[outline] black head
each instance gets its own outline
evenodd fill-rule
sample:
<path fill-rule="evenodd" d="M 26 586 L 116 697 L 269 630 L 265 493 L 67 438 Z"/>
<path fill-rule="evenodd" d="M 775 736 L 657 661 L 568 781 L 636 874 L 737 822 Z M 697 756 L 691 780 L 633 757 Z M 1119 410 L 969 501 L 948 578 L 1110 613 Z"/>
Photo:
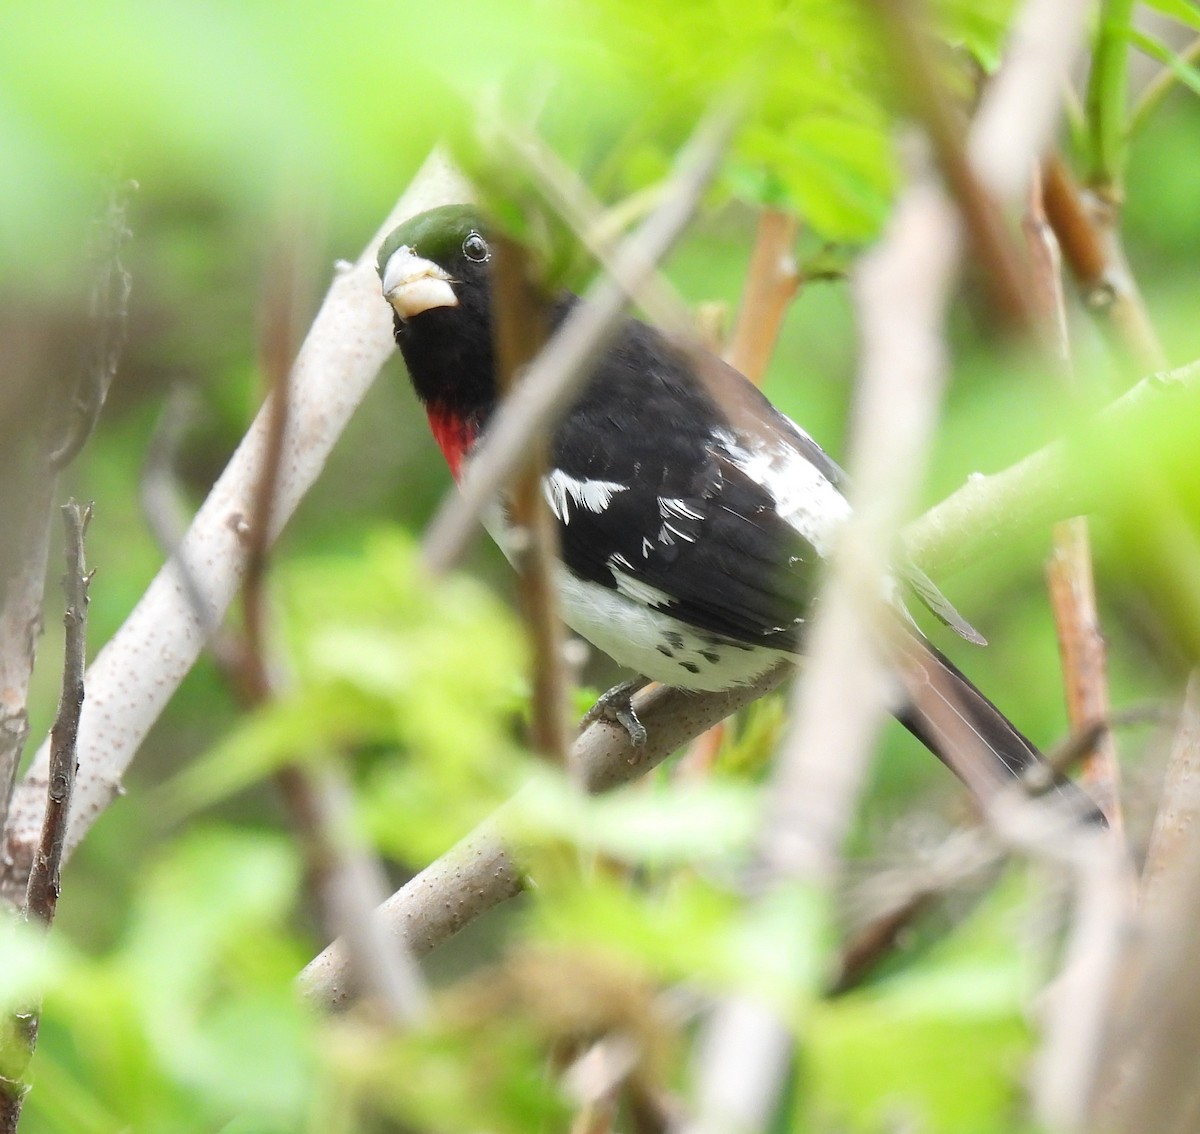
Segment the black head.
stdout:
<path fill-rule="evenodd" d="M 417 393 L 423 401 L 471 413 L 486 413 L 495 400 L 489 289 L 489 262 L 491 255 L 485 222 L 473 205 L 448 205 L 417 215 L 394 230 L 382 244 L 377 264 L 385 296 L 394 311 L 395 334 Z"/>

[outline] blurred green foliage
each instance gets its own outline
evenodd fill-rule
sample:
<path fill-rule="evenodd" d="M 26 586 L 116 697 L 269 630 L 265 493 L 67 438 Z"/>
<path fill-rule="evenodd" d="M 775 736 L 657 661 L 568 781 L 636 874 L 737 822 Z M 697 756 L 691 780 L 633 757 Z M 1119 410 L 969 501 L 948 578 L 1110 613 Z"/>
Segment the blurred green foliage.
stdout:
<path fill-rule="evenodd" d="M 879 982 L 832 1002 L 813 998 L 830 958 L 833 914 L 794 894 L 748 921 L 737 895 L 770 752 L 784 725 L 779 701 L 758 707 L 735 728 L 711 781 L 691 786 L 663 774 L 607 800 L 583 800 L 545 768 L 531 774 L 518 738 L 526 686 L 518 625 L 495 596 L 510 586 L 498 554 L 481 547 L 466 578 L 429 589 L 413 572 L 412 545 L 449 481 L 397 363 L 373 392 L 282 541 L 270 585 L 288 691 L 277 703 L 244 717 L 209 662 L 196 667 L 138 757 L 124 799 L 101 820 L 67 871 L 58 924 L 49 938 L 15 930 L 0 940 L 0 1007 L 19 1008 L 44 995 L 44 1017 L 22 1132 L 553 1129 L 570 1113 L 548 1059 L 615 1028 L 638 1037 L 651 1087 L 687 1090 L 686 1032 L 661 1002 L 664 986 L 749 990 L 783 1004 L 802 1035 L 790 1122 L 812 1130 L 1018 1131 L 1027 1127 L 1021 1077 L 1034 1043 L 1023 1014 L 1045 966 L 1020 940 L 1039 891 L 1015 868 L 950 938 L 901 953 Z M 128 262 L 135 279 L 128 348 L 98 432 L 62 487 L 98 504 L 91 535 L 93 652 L 120 625 L 162 560 L 136 506 L 143 453 L 169 388 L 184 385 L 198 406 L 177 461 L 184 492 L 198 504 L 261 400 L 257 329 L 280 235 L 299 240 L 314 306 L 336 257 L 354 257 L 436 139 L 446 140 L 508 224 L 555 247 L 564 238 L 530 169 L 506 160 L 493 124 L 507 120 L 535 133 L 591 191 L 604 217 L 636 218 L 700 114 L 733 85 L 748 91 L 747 121 L 701 219 L 667 267 L 685 300 L 737 303 L 759 204 L 785 205 L 803 216 L 802 260 L 837 242 L 843 260 L 879 232 L 898 184 L 892 87 L 865 9 L 835 0 L 713 0 L 682 6 L 672 0 L 322 2 L 11 0 L 0 11 L 0 324 L 8 380 L 60 381 L 83 357 L 88 232 L 111 182 L 134 178 Z M 444 979 L 432 1025 L 399 1040 L 358 1015 L 323 1022 L 298 1008 L 291 980 L 321 943 L 301 897 L 300 865 L 264 781 L 281 761 L 346 758 L 354 764 L 359 822 L 401 878 L 421 867 L 524 781 L 532 782 L 516 818 L 538 886 L 513 918 L 466 934 L 467 979 Z M 1127 140 L 1127 250 L 1173 359 L 1200 357 L 1194 281 L 1200 227 L 1193 153 L 1200 119 L 1188 68 L 1159 33 L 1141 44 L 1167 60 L 1181 80 Z M 925 493 L 931 503 L 975 471 L 995 471 L 1062 431 L 1072 412 L 1041 369 L 997 346 L 969 281 L 951 321 L 955 371 Z M 949 581 L 953 599 L 994 643 L 959 659 L 1032 736 L 1048 746 L 1065 733 L 1058 657 L 1040 578 L 1043 543 L 1030 539 Z M 789 314 L 766 384 L 772 398 L 837 454 L 856 353 L 849 288 L 840 280 L 809 284 Z M 1164 696 L 1181 658 L 1169 606 L 1146 601 L 1136 513 L 1096 528 L 1115 705 Z M 852 842 L 858 868 L 911 853 L 907 811 L 935 812 L 937 831 L 962 812 L 954 782 L 897 729 L 889 731 Z M 1012 3 L 942 0 L 933 8 L 956 91 L 997 65 Z M 1187 515 L 1200 510 L 1188 422 L 1173 419 L 1128 442 L 1131 451 L 1164 453 Z M 1079 319 L 1075 355 L 1094 401 L 1129 380 Z M 60 646 L 54 629 L 43 638 L 32 706 L 35 737 L 52 718 Z M 1152 765 L 1158 736 L 1122 735 L 1136 788 L 1143 749 Z M 1191 5 L 1158 0 L 1153 7 L 1195 28 Z M 597 685 L 613 675 L 599 660 L 587 672 Z M 1146 826 L 1133 790 L 1131 826 Z"/>

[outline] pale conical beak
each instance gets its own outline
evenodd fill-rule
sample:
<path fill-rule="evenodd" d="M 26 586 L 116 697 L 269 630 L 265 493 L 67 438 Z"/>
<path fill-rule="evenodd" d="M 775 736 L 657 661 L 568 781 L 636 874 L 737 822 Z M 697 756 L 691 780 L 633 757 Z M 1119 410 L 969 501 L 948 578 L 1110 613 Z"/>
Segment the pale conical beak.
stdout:
<path fill-rule="evenodd" d="M 384 268 L 382 280 L 383 294 L 402 319 L 407 319 L 436 307 L 456 307 L 459 302 L 447 273 L 436 264 L 415 254 L 409 246 L 400 246 L 389 258 Z"/>

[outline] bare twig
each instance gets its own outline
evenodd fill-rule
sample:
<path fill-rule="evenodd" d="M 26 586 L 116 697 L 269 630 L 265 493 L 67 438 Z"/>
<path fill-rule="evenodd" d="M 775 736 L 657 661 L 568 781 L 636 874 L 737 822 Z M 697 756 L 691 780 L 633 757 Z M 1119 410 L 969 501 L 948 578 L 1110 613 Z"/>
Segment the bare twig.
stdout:
<path fill-rule="evenodd" d="M 110 194 L 103 215 L 97 218 L 91 252 L 88 354 L 69 392 L 47 385 L 41 375 L 6 374 L 0 417 L 0 529 L 4 534 L 0 546 L 0 833 L 5 830 L 21 757 L 28 734 L 26 703 L 41 624 L 41 611 L 57 473 L 80 449 L 91 432 L 116 370 L 126 331 L 131 278 L 121 262 L 121 252 L 130 235 L 126 220 L 128 188 L 124 186 Z M 6 895 L 14 905 L 24 897 L 23 883 Z M 0 863 L 10 857 L 7 843 L 0 839 Z"/>
<path fill-rule="evenodd" d="M 761 211 L 756 239 L 742 293 L 737 320 L 725 356 L 726 361 L 757 385 L 761 384 L 777 341 L 785 315 L 801 284 L 801 278 L 792 252 L 799 226 L 796 216 L 788 211 L 767 207 Z"/>
<path fill-rule="evenodd" d="M 1161 793 L 1161 802 L 1157 813 L 1142 875 L 1141 906 L 1146 919 L 1158 917 L 1164 911 L 1172 893 L 1180 884 L 1180 875 L 1189 842 L 1200 829 L 1200 670 L 1193 672 L 1181 705 L 1175 739 Z"/>
<path fill-rule="evenodd" d="M 1106 649 L 1097 611 L 1088 522 L 1083 516 L 1057 523 L 1053 530 L 1053 548 L 1046 571 L 1061 656 L 1069 723 L 1076 736 L 1107 722 L 1111 714 L 1107 676 Z M 1058 361 L 1059 380 L 1069 393 L 1080 392 L 1072 364 L 1058 245 L 1049 226 L 1042 205 L 1041 177 L 1035 177 L 1024 222 L 1035 286 L 1036 304 L 1053 357 Z M 1114 829 L 1122 827 L 1119 800 L 1120 771 L 1113 732 L 1105 728 L 1098 730 L 1083 764 L 1083 776 L 1093 797 Z"/>
<path fill-rule="evenodd" d="M 568 681 L 563 653 L 565 640 L 557 584 L 559 550 L 557 532 L 541 484 L 547 470 L 549 445 L 545 434 L 536 435 L 513 487 L 511 507 L 521 603 L 533 656 L 531 743 L 536 751 L 564 767 L 569 741 L 568 718 Z M 527 250 L 504 237 L 494 241 L 492 303 L 496 315 L 494 330 L 499 385 L 509 398 L 522 380 L 525 368 L 543 347 L 547 337 L 547 305 L 533 278 L 533 267 Z"/>
<path fill-rule="evenodd" d="M 67 605 L 64 615 L 65 639 L 61 697 L 52 732 L 52 747 L 46 817 L 30 875 L 23 915 L 49 929 L 56 912 L 67 827 L 75 781 L 79 714 L 83 703 L 89 575 L 85 567 L 84 538 L 92 509 L 71 501 L 62 508 L 65 533 L 66 572 L 62 582 Z M 14 1042 L 8 1045 L 0 1073 L 0 1134 L 15 1134 L 27 1088 L 23 1079 L 37 1044 L 40 1010 L 35 1007 L 17 1014 L 8 1032 Z M 17 1042 L 22 1050 L 12 1050 Z"/>
<path fill-rule="evenodd" d="M 1118 243 L 1116 224 L 1117 212 L 1115 204 L 1079 187 L 1058 155 L 1052 155 L 1046 162 L 1044 181 L 1044 201 L 1047 218 L 1054 230 L 1067 264 L 1079 287 L 1086 306 L 1105 317 L 1105 323 L 1112 326 L 1120 349 L 1134 360 L 1136 367 L 1143 372 L 1164 369 L 1167 359 L 1155 332 L 1139 290 Z"/>
<path fill-rule="evenodd" d="M 86 571 L 84 556 L 84 538 L 92 510 L 71 500 L 62 510 L 66 537 L 65 549 L 67 568 L 63 583 L 66 600 L 64 623 L 66 630 L 61 699 L 51 734 L 50 774 L 46 817 L 38 850 L 35 854 L 27 891 L 26 915 L 49 925 L 53 921 L 59 892 L 59 878 L 64 856 L 68 821 L 76 775 L 79 722 L 84 699 L 84 679 L 89 575 Z"/>
<path fill-rule="evenodd" d="M 507 152 L 504 157 L 515 156 L 527 169 L 537 190 L 548 205 L 569 224 L 585 248 L 610 278 L 625 287 L 631 297 L 656 325 L 679 333 L 687 333 L 691 323 L 686 305 L 666 278 L 656 271 L 639 280 L 625 276 L 623 266 L 613 254 L 609 217 L 583 180 L 536 134 L 502 120 L 496 124 Z"/>
<path fill-rule="evenodd" d="M 275 781 L 304 859 L 320 913 L 330 936 L 345 936 L 357 985 L 390 1024 L 410 1023 L 424 1013 L 427 997 L 420 970 L 402 943 L 388 942 L 379 929 L 376 909 L 386 894 L 383 871 L 354 832 L 350 788 L 340 767 L 331 760 L 318 769 L 296 759 L 278 768 Z M 272 531 L 291 402 L 289 374 L 294 346 L 299 276 L 295 262 L 297 246 L 293 243 L 287 253 L 276 259 L 269 291 L 262 347 L 263 366 L 270 383 L 265 453 L 253 494 L 243 592 L 244 627 L 228 678 L 244 704 L 255 708 L 277 696 L 279 683 L 269 662 L 266 581 Z"/>
<path fill-rule="evenodd" d="M 164 566 L 124 625 L 98 655 L 87 676 L 91 696 L 80 720 L 80 748 L 84 752 L 66 849 L 68 854 L 118 793 L 121 776 L 147 732 L 204 646 L 205 629 L 218 621 L 237 592 L 245 562 L 243 538 L 266 442 L 266 412 L 260 414 L 196 517 L 180 548 L 202 584 L 205 616 L 198 616 L 173 562 Z M 292 407 L 271 536 L 275 535 L 319 473 L 327 455 L 384 361 L 394 350 L 387 305 L 381 302 L 374 260 L 379 241 L 403 219 L 438 204 L 468 198 L 467 186 L 439 157 L 425 167 L 354 266 L 338 273 L 297 357 L 292 374 Z M 45 744 L 15 795 L 5 840 L 11 861 L 0 860 L 0 893 L 23 895 L 33 848 L 44 814 L 49 749 Z M 156 681 L 144 682 L 145 658 L 154 658 Z M 89 706 L 104 704 L 103 713 Z"/>
<path fill-rule="evenodd" d="M 926 132 L 939 166 L 959 207 L 974 254 L 984 267 L 984 278 L 991 295 L 991 307 L 1008 327 L 1025 328 L 1032 322 L 1024 270 L 993 195 L 979 179 L 968 154 L 966 121 L 943 86 L 928 28 L 919 21 L 917 5 L 906 0 L 869 0 L 869 8 L 881 21 L 885 44 L 892 56 L 892 70 L 904 90 L 913 111 Z"/>
<path fill-rule="evenodd" d="M 1126 956 L 1128 993 L 1107 1023 L 1106 1061 L 1100 1089 L 1092 1100 L 1093 1125 L 1122 1134 L 1152 1130 L 1181 1133 L 1195 1128 L 1196 1086 L 1191 1070 L 1200 1040 L 1200 985 L 1195 968 L 1194 933 L 1200 914 L 1200 840 L 1197 836 L 1196 768 L 1200 765 L 1200 680 L 1193 676 L 1176 741 L 1157 826 L 1137 934 L 1131 936 Z"/>
<path fill-rule="evenodd" d="M 878 644 L 878 628 L 884 618 L 886 573 L 902 517 L 921 474 L 924 450 L 932 433 L 945 366 L 940 323 L 958 259 L 957 221 L 947 201 L 930 182 L 922 182 L 905 192 L 880 247 L 862 264 L 857 288 L 863 351 L 850 461 L 854 514 L 840 532 L 828 577 L 808 633 L 808 661 L 796 688 L 793 734 L 777 759 L 770 783 L 759 850 L 761 901 L 794 884 L 824 896 L 831 891 L 876 732 L 886 712 L 889 684 Z M 722 1002 L 702 1030 L 695 1073 L 695 1118 L 685 1129 L 698 1132 L 765 1129 L 784 1081 L 792 1041 L 788 1025 L 765 1006 L 738 995 Z"/>
<path fill-rule="evenodd" d="M 867 881 L 874 897 L 872 915 L 851 932 L 843 944 L 837 975 L 829 991 L 830 995 L 840 995 L 858 986 L 884 958 L 895 950 L 904 931 L 928 908 L 948 893 L 995 869 L 1004 859 L 1006 852 L 985 827 L 976 825 L 961 828 L 942 840 L 933 852 L 916 864 L 887 870 Z"/>
<path fill-rule="evenodd" d="M 679 157 L 665 196 L 652 215 L 614 253 L 624 285 L 608 278 L 599 281 L 565 320 L 530 367 L 519 389 L 503 404 L 489 426 L 488 434 L 466 471 L 457 494 L 451 495 L 431 524 L 424 543 L 424 562 L 435 576 L 447 570 L 457 561 L 475 532 L 483 511 L 524 459 L 530 439 L 545 433 L 589 376 L 592 363 L 613 337 L 630 299 L 626 288 L 637 288 L 678 239 L 697 206 L 740 119 L 741 103 L 736 99 L 724 100 L 701 124 Z"/>

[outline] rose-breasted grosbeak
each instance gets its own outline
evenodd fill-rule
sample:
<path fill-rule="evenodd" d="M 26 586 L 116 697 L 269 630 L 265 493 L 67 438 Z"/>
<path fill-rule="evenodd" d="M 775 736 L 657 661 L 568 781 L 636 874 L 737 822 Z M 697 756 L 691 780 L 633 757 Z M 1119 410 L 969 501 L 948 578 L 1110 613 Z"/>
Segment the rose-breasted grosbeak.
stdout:
<path fill-rule="evenodd" d="M 544 492 L 558 524 L 562 561 L 561 591 L 565 622 L 623 666 L 663 683 L 696 690 L 717 690 L 748 682 L 799 650 L 819 568 L 840 522 L 848 515 L 844 474 L 810 436 L 783 415 L 743 375 L 700 347 L 629 318 L 553 436 Z M 389 235 L 377 260 L 385 297 L 393 308 L 396 339 L 437 442 L 457 480 L 498 402 L 490 310 L 488 230 L 477 209 L 448 205 L 414 217 Z M 913 651 L 953 689 L 955 705 L 1002 766 L 1017 776 L 1039 760 L 1037 750 L 976 687 L 912 628 Z M 909 567 L 902 581 L 944 622 L 972 641 L 983 642 L 923 575 Z M 911 705 L 895 714 L 934 753 L 945 760 L 947 742 L 936 723 Z M 555 326 L 580 299 L 564 292 L 550 314 Z M 497 516 L 488 527 L 503 549 L 503 519 Z"/>

